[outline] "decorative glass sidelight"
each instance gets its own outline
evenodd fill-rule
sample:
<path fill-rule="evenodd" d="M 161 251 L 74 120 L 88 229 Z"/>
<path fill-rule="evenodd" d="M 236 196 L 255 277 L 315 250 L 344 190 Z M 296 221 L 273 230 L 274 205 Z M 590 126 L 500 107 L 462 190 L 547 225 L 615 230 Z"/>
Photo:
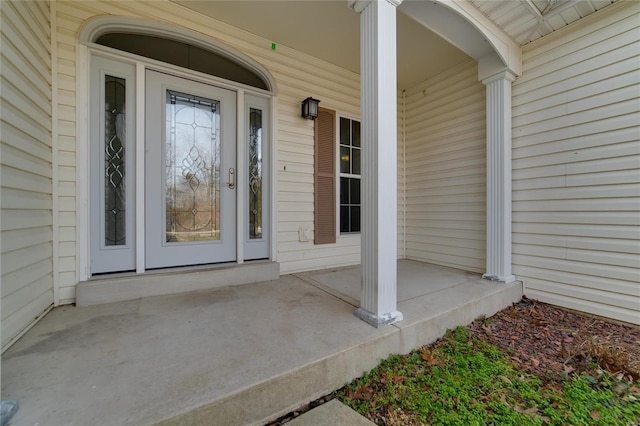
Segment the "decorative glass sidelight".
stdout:
<path fill-rule="evenodd" d="M 263 172 L 262 165 L 262 111 L 254 108 L 250 108 L 249 119 L 249 165 L 248 170 L 249 174 L 248 179 L 249 189 L 248 193 L 249 199 L 249 239 L 258 239 L 262 238 L 262 219 L 263 215 L 262 208 Z"/>
<path fill-rule="evenodd" d="M 166 242 L 175 242 L 214 240 L 220 240 L 220 192 L 221 188 L 220 173 L 220 105 L 218 101 L 168 90 L 166 98 Z"/>
<path fill-rule="evenodd" d="M 106 75 L 104 84 L 105 94 L 105 146 L 104 151 L 105 165 L 105 176 L 104 211 L 105 217 L 104 242 L 105 246 L 115 246 L 126 245 L 126 191 L 125 168 L 126 120 L 125 110 L 126 106 L 126 79 Z"/>

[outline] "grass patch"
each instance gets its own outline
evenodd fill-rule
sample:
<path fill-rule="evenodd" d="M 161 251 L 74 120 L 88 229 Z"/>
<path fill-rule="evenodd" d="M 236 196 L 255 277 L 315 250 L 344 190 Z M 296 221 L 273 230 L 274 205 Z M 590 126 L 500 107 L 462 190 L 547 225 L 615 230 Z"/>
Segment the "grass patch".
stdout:
<path fill-rule="evenodd" d="M 502 350 L 471 335 L 465 327 L 459 327 L 431 346 L 421 348 L 407 355 L 392 355 L 373 370 L 338 391 L 335 396 L 343 402 L 379 425 L 444 424 L 485 425 L 491 424 L 512 425 L 572 424 L 577 425 L 640 425 L 640 382 L 626 382 L 615 376 L 600 370 L 598 376 L 579 375 L 567 376 L 563 381 L 542 381 L 539 377 L 518 371 Z"/>

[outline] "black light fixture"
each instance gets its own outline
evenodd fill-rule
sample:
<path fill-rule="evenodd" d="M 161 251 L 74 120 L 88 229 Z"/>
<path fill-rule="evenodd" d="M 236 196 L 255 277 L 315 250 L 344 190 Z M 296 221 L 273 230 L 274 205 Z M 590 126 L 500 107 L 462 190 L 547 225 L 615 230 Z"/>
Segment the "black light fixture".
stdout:
<path fill-rule="evenodd" d="M 302 101 L 301 106 L 301 116 L 306 119 L 316 120 L 318 114 L 318 105 L 320 101 L 311 97 L 309 97 Z"/>

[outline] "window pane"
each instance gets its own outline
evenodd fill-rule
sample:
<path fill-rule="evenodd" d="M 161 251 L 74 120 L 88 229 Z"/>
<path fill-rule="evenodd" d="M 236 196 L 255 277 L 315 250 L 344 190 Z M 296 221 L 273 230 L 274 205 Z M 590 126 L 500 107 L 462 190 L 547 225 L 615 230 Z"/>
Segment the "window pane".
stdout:
<path fill-rule="evenodd" d="M 350 145 L 350 120 L 341 117 L 340 120 L 340 144 L 346 146 Z"/>
<path fill-rule="evenodd" d="M 350 173 L 350 148 L 341 146 L 340 149 L 340 173 Z"/>
<path fill-rule="evenodd" d="M 359 205 L 360 203 L 360 184 L 361 180 L 353 178 L 348 180 L 350 180 L 350 189 L 349 204 L 355 205 Z"/>
<path fill-rule="evenodd" d="M 197 71 L 245 84 L 263 89 L 269 90 L 267 82 L 260 76 L 248 68 L 224 55 L 176 40 L 149 35 L 129 33 L 111 33 L 100 36 L 95 43 L 106 46 Z"/>
<path fill-rule="evenodd" d="M 352 123 L 353 128 L 352 133 L 352 145 L 356 147 L 360 147 L 360 122 L 354 120 Z"/>
<path fill-rule="evenodd" d="M 349 232 L 349 207 L 347 206 L 341 206 L 340 209 L 340 232 L 343 233 Z"/>
<path fill-rule="evenodd" d="M 258 239 L 262 238 L 262 111 L 251 107 L 249 121 L 249 174 L 248 178 L 249 190 L 249 239 Z"/>
<path fill-rule="evenodd" d="M 340 155 L 340 172 L 342 176 L 340 178 L 340 233 L 349 233 L 360 232 L 360 213 L 361 193 L 360 184 L 361 182 L 359 177 L 349 177 L 345 175 L 354 175 L 359 176 L 361 172 L 360 125 L 358 121 L 340 118 L 340 134 L 341 138 Z"/>
<path fill-rule="evenodd" d="M 166 242 L 175 242 L 207 240 L 220 240 L 220 122 L 219 101 L 213 100 L 167 90 L 166 104 L 167 135 L 166 146 Z"/>
<path fill-rule="evenodd" d="M 352 174 L 360 175 L 361 173 L 361 166 L 360 168 L 361 160 L 361 150 L 357 148 L 353 148 L 352 151 Z"/>
<path fill-rule="evenodd" d="M 347 178 L 341 177 L 340 180 L 340 204 L 349 204 L 349 179 Z"/>
<path fill-rule="evenodd" d="M 350 232 L 360 232 L 360 207 L 358 206 L 354 206 L 350 208 L 350 225 L 351 223 L 350 229 L 351 227 Z"/>
<path fill-rule="evenodd" d="M 105 198 L 105 246 L 126 245 L 126 191 L 125 168 L 126 122 L 125 116 L 126 80 L 106 75 L 105 80 Z"/>

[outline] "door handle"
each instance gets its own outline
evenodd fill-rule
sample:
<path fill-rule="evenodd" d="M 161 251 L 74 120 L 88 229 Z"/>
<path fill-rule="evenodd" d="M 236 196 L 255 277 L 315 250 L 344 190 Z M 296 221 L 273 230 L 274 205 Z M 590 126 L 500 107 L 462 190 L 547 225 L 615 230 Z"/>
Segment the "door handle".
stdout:
<path fill-rule="evenodd" d="M 230 189 L 235 189 L 235 169 L 233 168 L 229 168 L 229 181 L 227 184 Z"/>

